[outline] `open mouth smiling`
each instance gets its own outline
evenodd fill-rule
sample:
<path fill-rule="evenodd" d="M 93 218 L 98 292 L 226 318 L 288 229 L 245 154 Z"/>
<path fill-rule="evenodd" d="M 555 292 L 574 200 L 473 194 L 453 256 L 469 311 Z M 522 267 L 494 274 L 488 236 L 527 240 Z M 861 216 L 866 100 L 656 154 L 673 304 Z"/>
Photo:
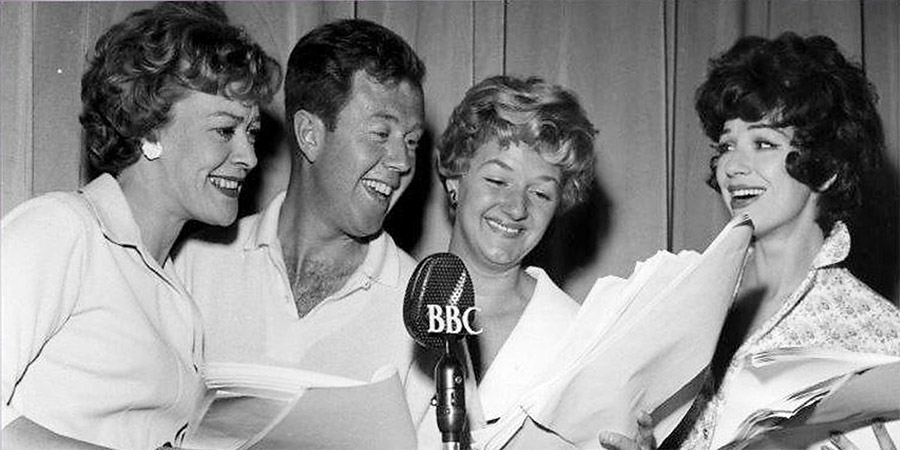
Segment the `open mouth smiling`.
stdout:
<path fill-rule="evenodd" d="M 486 223 L 494 230 L 505 236 L 512 237 L 518 236 L 524 232 L 524 228 L 517 226 L 513 226 L 507 225 L 500 221 L 496 219 L 486 218 Z"/>
<path fill-rule="evenodd" d="M 243 178 L 237 177 L 232 177 L 209 175 L 208 178 L 211 184 L 221 192 L 227 196 L 232 198 L 236 198 L 239 196 L 244 180 Z"/>
<path fill-rule="evenodd" d="M 758 199 L 761 195 L 765 193 L 766 189 L 759 187 L 730 187 L 729 190 L 731 197 L 730 203 L 733 210 L 744 208 Z"/>
<path fill-rule="evenodd" d="M 371 193 L 377 197 L 377 198 L 386 199 L 390 198 L 395 189 L 395 188 L 384 182 L 377 180 L 369 179 L 365 179 L 361 182 L 367 189 Z"/>

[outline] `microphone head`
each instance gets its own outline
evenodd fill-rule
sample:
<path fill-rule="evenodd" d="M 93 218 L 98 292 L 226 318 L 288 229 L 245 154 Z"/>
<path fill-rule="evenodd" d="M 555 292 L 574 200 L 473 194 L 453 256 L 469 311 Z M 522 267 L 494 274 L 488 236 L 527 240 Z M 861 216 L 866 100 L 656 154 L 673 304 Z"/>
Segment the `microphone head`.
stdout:
<path fill-rule="evenodd" d="M 408 283 L 404 299 L 403 318 L 407 330 L 416 342 L 426 347 L 443 348 L 445 341 L 449 338 L 458 339 L 471 333 L 469 327 L 451 327 L 448 318 L 444 316 L 439 323 L 441 331 L 429 332 L 429 328 L 434 329 L 435 322 L 429 316 L 429 312 L 445 312 L 448 306 L 456 308 L 456 312 L 462 314 L 474 307 L 474 290 L 471 277 L 462 260 L 454 254 L 445 252 L 429 255 L 419 263 Z"/>

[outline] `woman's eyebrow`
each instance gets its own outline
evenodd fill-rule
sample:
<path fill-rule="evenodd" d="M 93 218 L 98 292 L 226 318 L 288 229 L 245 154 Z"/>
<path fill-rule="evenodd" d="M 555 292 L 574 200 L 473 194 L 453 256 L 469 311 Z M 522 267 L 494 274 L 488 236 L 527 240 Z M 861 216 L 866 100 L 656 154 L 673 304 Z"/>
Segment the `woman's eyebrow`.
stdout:
<path fill-rule="evenodd" d="M 509 171 L 515 170 L 509 165 L 505 162 L 499 159 L 493 158 L 482 163 L 479 167 L 484 167 L 490 165 L 495 165 L 499 167 Z"/>
<path fill-rule="evenodd" d="M 219 111 L 215 111 L 207 115 L 207 117 L 214 118 L 223 117 L 233 119 L 237 121 L 244 121 L 246 117 L 240 114 L 237 114 L 222 110 Z"/>
<path fill-rule="evenodd" d="M 788 134 L 784 130 L 783 128 L 776 127 L 769 124 L 754 124 L 748 126 L 748 129 L 768 129 L 776 132 L 782 135 L 787 138 L 789 138 Z"/>

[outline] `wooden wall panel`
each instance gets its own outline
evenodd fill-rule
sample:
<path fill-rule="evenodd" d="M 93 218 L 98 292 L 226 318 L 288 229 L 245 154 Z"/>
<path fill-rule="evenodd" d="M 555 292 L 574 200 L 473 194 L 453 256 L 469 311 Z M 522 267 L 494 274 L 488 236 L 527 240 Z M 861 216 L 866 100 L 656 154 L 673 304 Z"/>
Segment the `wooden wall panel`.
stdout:
<path fill-rule="evenodd" d="M 33 109 L 32 87 L 33 27 L 33 5 L 29 3 L 0 3 L 0 75 L 0 153 L 2 157 L 0 164 L 0 207 L 4 215 L 16 205 L 32 197 L 33 193 L 32 161 L 33 155 L 32 143 Z"/>

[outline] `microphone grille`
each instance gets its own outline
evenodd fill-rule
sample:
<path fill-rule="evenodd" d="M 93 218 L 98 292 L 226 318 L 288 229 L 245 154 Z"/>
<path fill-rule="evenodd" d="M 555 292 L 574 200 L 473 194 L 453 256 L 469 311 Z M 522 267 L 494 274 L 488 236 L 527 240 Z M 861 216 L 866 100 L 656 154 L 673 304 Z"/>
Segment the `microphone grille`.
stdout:
<path fill-rule="evenodd" d="M 429 325 L 427 312 L 428 305 L 437 305 L 442 308 L 447 305 L 456 306 L 461 313 L 474 305 L 474 290 L 471 277 L 462 260 L 454 254 L 445 252 L 429 255 L 419 263 L 408 283 L 405 295 L 403 311 L 404 323 L 410 335 L 421 345 L 434 348 L 442 348 L 446 338 L 460 338 L 468 331 L 464 329 L 459 333 L 431 333 L 427 332 Z"/>

